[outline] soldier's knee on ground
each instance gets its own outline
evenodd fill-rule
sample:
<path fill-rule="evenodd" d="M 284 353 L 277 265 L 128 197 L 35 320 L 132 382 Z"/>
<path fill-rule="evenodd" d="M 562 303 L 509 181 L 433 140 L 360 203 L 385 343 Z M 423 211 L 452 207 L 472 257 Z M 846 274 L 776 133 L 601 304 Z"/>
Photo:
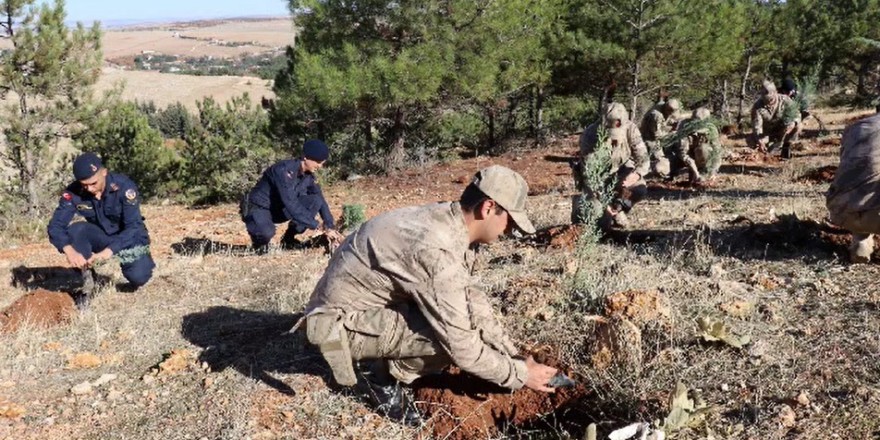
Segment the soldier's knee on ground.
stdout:
<path fill-rule="evenodd" d="M 151 257 L 147 255 L 130 264 L 128 264 L 122 267 L 123 275 L 132 286 L 137 287 L 143 286 L 151 279 L 155 265 Z"/>

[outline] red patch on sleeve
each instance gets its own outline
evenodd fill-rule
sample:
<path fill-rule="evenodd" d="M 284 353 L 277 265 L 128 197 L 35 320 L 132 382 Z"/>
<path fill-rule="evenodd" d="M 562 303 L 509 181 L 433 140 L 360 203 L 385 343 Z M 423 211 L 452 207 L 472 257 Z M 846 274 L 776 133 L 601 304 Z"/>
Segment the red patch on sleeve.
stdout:
<path fill-rule="evenodd" d="M 72 195 L 68 192 L 63 192 L 62 194 L 62 198 L 67 201 L 71 201 L 72 199 Z"/>

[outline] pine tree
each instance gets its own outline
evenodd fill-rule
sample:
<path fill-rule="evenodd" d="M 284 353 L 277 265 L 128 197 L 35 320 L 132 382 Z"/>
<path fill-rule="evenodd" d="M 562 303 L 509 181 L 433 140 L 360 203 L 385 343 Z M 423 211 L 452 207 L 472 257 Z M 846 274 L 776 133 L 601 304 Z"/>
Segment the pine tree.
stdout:
<path fill-rule="evenodd" d="M 27 215 L 36 215 L 43 207 L 46 182 L 59 156 L 58 142 L 80 129 L 83 122 L 93 118 L 97 111 L 92 96 L 92 86 L 99 76 L 102 59 L 100 47 L 101 32 L 98 22 L 87 30 L 81 23 L 71 30 L 64 25 L 65 13 L 64 0 L 58 0 L 52 5 L 43 3 L 35 7 L 36 0 L 0 0 L 0 29 L 11 41 L 14 48 L 0 55 L 0 98 L 6 98 L 13 103 L 0 109 L 0 126 L 4 135 L 5 149 L 0 152 L 3 162 L 14 169 L 16 174 L 12 189 L 13 197 L 21 201 Z"/>

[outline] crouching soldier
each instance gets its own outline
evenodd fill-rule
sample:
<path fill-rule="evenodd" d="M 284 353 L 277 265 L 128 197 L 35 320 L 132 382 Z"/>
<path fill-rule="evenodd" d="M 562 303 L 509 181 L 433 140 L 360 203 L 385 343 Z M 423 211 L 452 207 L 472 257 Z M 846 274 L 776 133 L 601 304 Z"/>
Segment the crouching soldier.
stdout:
<path fill-rule="evenodd" d="M 319 229 L 316 215 L 320 214 L 325 232 L 332 241 L 339 241 L 343 237 L 335 230 L 334 221 L 329 208 L 313 173 L 322 168 L 329 155 L 328 147 L 321 140 L 308 140 L 303 147 L 303 157 L 297 160 L 282 160 L 267 168 L 254 188 L 242 199 L 240 212 L 255 251 L 264 254 L 276 232 L 276 224 L 290 222 L 281 240 L 282 248 L 296 248 L 297 242 L 295 236 L 304 232 L 308 229 Z"/>
<path fill-rule="evenodd" d="M 849 248 L 850 260 L 855 263 L 868 263 L 874 250 L 874 234 L 880 233 L 880 114 L 856 122 L 845 129 L 842 139 L 839 166 L 826 197 L 826 203 L 832 222 L 852 232 L 852 242 Z"/>
<path fill-rule="evenodd" d="M 601 119 L 586 128 L 580 138 L 580 160 L 575 170 L 576 186 L 584 193 L 585 201 L 591 210 L 602 213 L 593 218 L 600 218 L 599 224 L 604 229 L 615 227 L 625 228 L 628 224 L 626 213 L 630 211 L 633 205 L 644 198 L 647 192 L 646 182 L 643 177 L 649 172 L 649 160 L 646 146 L 636 125 L 630 121 L 625 107 L 618 103 L 610 103 L 605 110 Z M 610 155 L 610 170 L 598 170 L 607 174 L 596 180 L 608 183 L 611 178 L 615 180 L 611 203 L 607 206 L 601 206 L 599 194 L 602 188 L 590 188 L 586 182 L 588 175 L 598 171 L 589 169 L 595 161 L 593 159 L 601 150 Z"/>
<path fill-rule="evenodd" d="M 690 183 L 702 183 L 706 180 L 712 180 L 720 167 L 724 152 L 720 142 L 718 128 L 709 120 L 711 113 L 707 108 L 701 107 L 694 110 L 692 118 L 683 121 L 679 127 L 682 137 L 676 145 L 676 153 L 678 160 L 685 164 L 689 174 Z"/>
<path fill-rule="evenodd" d="M 340 385 L 353 386 L 383 415 L 409 425 L 419 425 L 420 417 L 407 390 L 401 386 L 452 364 L 473 375 L 509 389 L 529 388 L 549 392 L 548 381 L 557 370 L 535 362 L 531 357 L 523 359 L 496 318 L 486 294 L 473 284 L 471 275 L 478 245 L 491 243 L 515 228 L 533 234 L 534 229 L 525 212 L 528 185 L 520 175 L 505 167 L 491 166 L 477 173 L 458 201 L 403 208 L 388 212 L 369 220 L 347 238 L 335 253 L 312 294 L 305 311 L 307 339 L 319 348 Z"/>
<path fill-rule="evenodd" d="M 762 96 L 754 103 L 751 112 L 753 134 L 747 139 L 750 146 L 761 151 L 772 152 L 776 147 L 781 146 L 781 157 L 786 158 L 791 158 L 790 143 L 800 130 L 801 117 L 798 105 L 788 96 L 778 93 L 774 83 L 765 80 L 762 85 Z"/>
<path fill-rule="evenodd" d="M 120 260 L 123 275 L 130 284 L 128 288 L 134 290 L 150 281 L 155 264 L 149 252 L 150 240 L 140 210 L 140 194 L 136 185 L 125 175 L 108 172 L 99 157 L 93 153 L 84 153 L 76 158 L 73 164 L 73 173 L 76 180 L 64 190 L 48 226 L 49 239 L 59 252 L 64 253 L 69 264 L 83 273 L 83 288 L 81 294 L 75 297 L 78 306 L 85 307 L 94 293 L 95 282 L 93 266 L 99 261 L 109 259 L 115 255 Z M 86 221 L 71 222 L 75 216 Z"/>
<path fill-rule="evenodd" d="M 676 130 L 680 118 L 678 113 L 682 105 L 679 100 L 672 98 L 658 104 L 643 116 L 641 123 L 640 130 L 649 153 L 652 171 L 661 177 L 669 176 L 671 165 L 666 153 L 661 146 L 660 140 L 665 136 Z"/>

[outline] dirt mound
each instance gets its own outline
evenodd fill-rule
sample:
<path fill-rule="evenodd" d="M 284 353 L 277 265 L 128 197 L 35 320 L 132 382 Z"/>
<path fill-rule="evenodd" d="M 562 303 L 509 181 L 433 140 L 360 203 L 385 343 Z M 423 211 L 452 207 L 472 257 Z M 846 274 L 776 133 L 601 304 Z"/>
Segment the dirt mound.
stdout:
<path fill-rule="evenodd" d="M 761 152 L 756 150 L 750 150 L 746 152 L 738 154 L 733 154 L 728 162 L 735 163 L 767 164 L 774 165 L 780 164 L 782 160 L 777 154 Z"/>
<path fill-rule="evenodd" d="M 534 236 L 530 237 L 530 241 L 536 245 L 547 246 L 555 248 L 573 249 L 577 243 L 577 241 L 582 232 L 582 225 L 572 224 L 552 227 L 538 231 Z"/>
<path fill-rule="evenodd" d="M 821 167 L 812 169 L 798 178 L 798 182 L 815 183 L 829 183 L 833 181 L 838 167 L 833 165 L 828 165 Z"/>
<path fill-rule="evenodd" d="M 654 290 L 647 291 L 630 290 L 618 292 L 608 296 L 605 302 L 605 312 L 608 317 L 621 317 L 629 320 L 639 327 L 652 326 L 657 326 L 668 328 L 672 327 L 672 310 L 668 298 L 658 291 Z"/>
<path fill-rule="evenodd" d="M 40 328 L 47 328 L 64 323 L 69 321 L 76 310 L 73 300 L 67 293 L 55 292 L 40 289 L 23 295 L 0 313 L 0 332 L 13 332 L 17 330 L 23 325 L 28 325 Z"/>
<path fill-rule="evenodd" d="M 462 371 L 452 366 L 448 371 L 439 376 L 422 378 L 416 388 L 416 401 L 428 421 L 428 433 L 435 438 L 454 439 L 495 438 L 507 429 L 540 429 L 542 419 L 558 424 L 565 414 L 589 394 L 584 385 L 580 384 L 571 388 L 560 388 L 554 393 L 543 393 L 524 388 L 513 393 Z M 554 360 L 537 358 L 542 362 L 556 366 Z"/>

